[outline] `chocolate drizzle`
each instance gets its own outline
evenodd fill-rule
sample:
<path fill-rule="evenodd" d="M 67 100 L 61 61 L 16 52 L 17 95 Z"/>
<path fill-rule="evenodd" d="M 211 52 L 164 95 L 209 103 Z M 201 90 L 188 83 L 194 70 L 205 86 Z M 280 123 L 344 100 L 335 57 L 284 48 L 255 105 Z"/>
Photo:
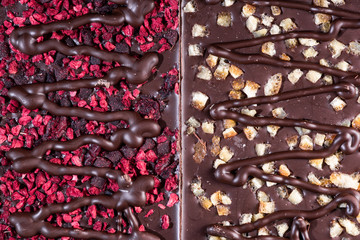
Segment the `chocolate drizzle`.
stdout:
<path fill-rule="evenodd" d="M 10 37 L 11 44 L 23 53 L 31 55 L 41 54 L 53 50 L 72 56 L 77 55 L 90 55 L 106 61 L 114 61 L 121 64 L 121 67 L 116 67 L 110 70 L 104 78 L 86 79 L 70 81 L 66 80 L 53 83 L 41 83 L 14 87 L 7 92 L 9 97 L 18 101 L 30 110 L 41 108 L 59 116 L 77 117 L 104 122 L 117 121 L 123 120 L 127 122 L 128 128 L 120 129 L 112 133 L 108 139 L 93 135 L 85 135 L 69 141 L 48 141 L 31 150 L 21 149 L 13 149 L 6 153 L 6 157 L 13 161 L 12 168 L 19 173 L 28 173 L 36 169 L 41 169 L 52 175 L 82 175 L 102 177 L 115 180 L 119 185 L 119 191 L 109 196 L 105 195 L 93 196 L 76 199 L 69 203 L 53 204 L 42 207 L 37 211 L 29 213 L 15 213 L 10 216 L 10 221 L 15 227 L 19 235 L 23 237 L 30 237 L 41 234 L 48 238 L 69 237 L 85 239 L 106 239 L 110 240 L 127 239 L 139 239 L 154 240 L 160 237 L 148 232 L 142 232 L 138 229 L 140 225 L 131 207 L 146 205 L 146 193 L 154 187 L 154 180 L 152 176 L 142 176 L 133 182 L 129 177 L 118 170 L 107 168 L 100 168 L 89 166 L 64 166 L 51 163 L 43 159 L 43 155 L 49 150 L 62 151 L 71 151 L 88 144 L 96 144 L 108 151 L 117 150 L 123 143 L 134 148 L 139 147 L 143 144 L 144 138 L 159 136 L 161 129 L 159 124 L 154 121 L 142 118 L 138 113 L 131 111 L 124 111 L 101 113 L 78 107 L 62 107 L 48 100 L 46 94 L 50 92 L 59 90 L 70 91 L 101 86 L 113 86 L 123 79 L 132 84 L 142 84 L 151 76 L 152 70 L 158 63 L 159 59 L 157 53 L 148 53 L 138 60 L 130 55 L 104 51 L 90 46 L 80 46 L 70 47 L 58 40 L 53 39 L 38 42 L 37 38 L 49 33 L 60 30 L 70 30 L 94 22 L 117 26 L 126 22 L 136 27 L 143 23 L 145 15 L 152 11 L 155 2 L 148 0 L 112 0 L 113 3 L 122 4 L 109 15 L 89 14 L 73 19 L 25 27 L 14 30 Z M 97 204 L 123 213 L 127 217 L 131 230 L 131 234 L 126 234 L 119 231 L 113 234 L 88 230 L 79 230 L 56 227 L 45 221 L 50 215 L 65 212 L 71 212 L 81 207 Z"/>
<path fill-rule="evenodd" d="M 346 215 L 356 217 L 360 210 L 360 193 L 355 190 L 317 186 L 299 179 L 271 174 L 267 174 L 256 166 L 268 162 L 283 160 L 307 160 L 327 157 L 340 150 L 345 154 L 352 154 L 359 151 L 360 139 L 360 133 L 354 128 L 318 123 L 309 120 L 287 119 L 278 119 L 270 117 L 253 117 L 242 114 L 234 109 L 259 104 L 275 103 L 291 99 L 334 92 L 344 99 L 351 99 L 357 96 L 356 88 L 360 83 L 357 77 L 360 73 L 352 72 L 346 72 L 336 69 L 325 67 L 314 63 L 294 61 L 284 61 L 259 54 L 247 55 L 234 50 L 255 46 L 267 42 L 276 42 L 292 38 L 310 38 L 320 41 L 329 41 L 337 37 L 341 30 L 360 28 L 360 18 L 358 13 L 332 8 L 323 8 L 292 1 L 268 1 L 260 0 L 256 1 L 244 0 L 242 2 L 260 6 L 277 6 L 309 11 L 315 13 L 322 13 L 331 14 L 340 17 L 333 22 L 329 33 L 321 33 L 309 31 L 297 31 L 247 40 L 213 44 L 207 49 L 209 53 L 240 64 L 263 64 L 288 68 L 297 68 L 309 70 L 315 70 L 327 74 L 339 77 L 338 83 L 332 85 L 285 92 L 272 96 L 257 97 L 238 100 L 231 100 L 218 103 L 212 106 L 210 110 L 211 117 L 216 120 L 231 119 L 243 125 L 260 126 L 274 125 L 284 127 L 300 127 L 320 132 L 337 134 L 331 146 L 322 150 L 308 151 L 299 150 L 278 152 L 252 158 L 236 160 L 218 167 L 215 172 L 215 177 L 218 181 L 238 187 L 243 186 L 252 176 L 265 181 L 291 185 L 311 192 L 335 196 L 334 200 L 327 205 L 314 210 L 291 210 L 277 211 L 253 223 L 235 226 L 228 226 L 214 225 L 208 227 L 207 232 L 210 235 L 220 236 L 229 239 L 247 239 L 242 234 L 258 229 L 278 220 L 285 219 L 293 219 L 290 237 L 291 240 L 310 239 L 306 221 L 320 218 L 328 214 L 337 208 L 340 203 L 347 203 Z M 287 238 L 271 236 L 259 236 L 251 239 L 273 240 Z M 209 4 L 215 4 L 221 2 L 216 0 L 205 0 Z"/>

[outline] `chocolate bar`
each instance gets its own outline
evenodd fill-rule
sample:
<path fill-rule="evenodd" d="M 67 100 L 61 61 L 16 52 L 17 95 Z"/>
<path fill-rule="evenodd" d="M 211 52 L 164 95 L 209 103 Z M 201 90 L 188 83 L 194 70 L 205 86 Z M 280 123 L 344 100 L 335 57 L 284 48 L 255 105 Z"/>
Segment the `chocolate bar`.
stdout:
<path fill-rule="evenodd" d="M 182 74 L 184 135 L 183 140 L 183 198 L 182 239 L 357 239 L 360 233 L 358 224 L 360 199 L 357 157 L 360 137 L 357 124 L 359 111 L 358 94 L 359 55 L 358 48 L 359 18 L 356 3 L 349 1 L 277 1 L 188 1 L 183 3 L 182 48 L 183 55 Z"/>

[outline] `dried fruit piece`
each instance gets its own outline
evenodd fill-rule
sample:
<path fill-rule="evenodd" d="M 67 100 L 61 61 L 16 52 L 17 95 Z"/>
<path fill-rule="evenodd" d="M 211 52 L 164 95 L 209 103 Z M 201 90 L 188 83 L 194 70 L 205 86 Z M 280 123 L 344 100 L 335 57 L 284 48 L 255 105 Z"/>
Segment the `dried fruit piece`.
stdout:
<path fill-rule="evenodd" d="M 286 176 L 287 177 L 291 175 L 291 171 L 289 169 L 285 164 L 281 164 L 279 167 L 279 174 L 283 176 Z"/>
<path fill-rule="evenodd" d="M 212 79 L 212 73 L 209 68 L 206 67 L 202 65 L 201 65 L 199 66 L 198 67 L 198 72 L 196 76 L 198 78 L 203 80 L 207 80 L 208 81 Z"/>
<path fill-rule="evenodd" d="M 330 104 L 333 108 L 336 111 L 340 111 L 344 109 L 346 105 L 346 102 L 341 99 L 340 97 L 337 97 L 333 99 L 330 103 Z"/>
<path fill-rule="evenodd" d="M 246 26 L 248 30 L 252 33 L 253 32 L 257 29 L 258 25 L 258 24 L 260 21 L 257 17 L 251 16 L 247 19 L 246 24 Z"/>
<path fill-rule="evenodd" d="M 230 208 L 226 206 L 222 205 L 217 205 L 216 207 L 218 215 L 221 216 L 228 216 L 230 213 Z"/>
<path fill-rule="evenodd" d="M 194 146 L 194 150 L 193 159 L 196 163 L 200 164 L 204 159 L 207 154 L 206 144 L 207 143 L 202 140 L 199 139 L 197 143 Z"/>
<path fill-rule="evenodd" d="M 343 188 L 349 188 L 357 190 L 359 187 L 359 176 L 355 175 L 351 175 L 339 172 L 333 172 L 330 176 L 330 180 L 332 183 L 338 187 Z"/>
<path fill-rule="evenodd" d="M 290 193 L 290 194 L 288 198 L 288 199 L 292 204 L 297 205 L 303 201 L 303 199 L 304 199 L 302 194 L 300 190 L 296 188 Z"/>
<path fill-rule="evenodd" d="M 319 170 L 322 170 L 322 167 L 324 159 L 320 158 L 321 159 L 313 159 L 309 160 L 309 164 L 313 167 Z"/>
<path fill-rule="evenodd" d="M 230 12 L 222 12 L 217 15 L 217 25 L 224 27 L 230 27 L 232 24 L 232 17 Z"/>
<path fill-rule="evenodd" d="M 321 78 L 322 74 L 319 72 L 314 70 L 310 70 L 306 75 L 306 79 L 313 83 L 315 83 Z"/>
<path fill-rule="evenodd" d="M 313 150 L 313 141 L 310 136 L 306 135 L 302 135 L 304 136 L 301 136 L 300 144 L 299 145 L 300 149 L 310 151 L 308 150 Z"/>
<path fill-rule="evenodd" d="M 280 91 L 280 90 L 282 83 L 282 74 L 280 73 L 274 74 L 276 75 L 271 76 L 267 83 L 266 82 L 264 90 L 265 96 L 270 96 L 278 94 Z"/>
<path fill-rule="evenodd" d="M 214 122 L 212 121 L 207 121 L 209 120 L 205 121 L 204 121 L 201 126 L 204 133 L 210 134 L 214 134 L 214 128 L 215 130 Z"/>
<path fill-rule="evenodd" d="M 296 69 L 294 70 L 290 73 L 288 75 L 288 80 L 293 84 L 297 83 L 301 77 L 302 77 L 304 73 L 300 69 Z"/>
<path fill-rule="evenodd" d="M 276 6 L 271 6 L 271 11 L 274 16 L 279 16 L 281 13 L 281 11 L 280 7 Z"/>
<path fill-rule="evenodd" d="M 209 209 L 213 206 L 211 201 L 206 197 L 202 195 L 203 196 L 201 196 L 198 198 L 200 202 L 200 204 L 204 209 L 209 210 L 211 210 Z"/>
<path fill-rule="evenodd" d="M 209 66 L 209 67 L 213 68 L 217 65 L 219 57 L 218 59 L 218 57 L 211 54 L 210 53 L 206 59 L 206 61 Z"/>
<path fill-rule="evenodd" d="M 234 153 L 235 152 L 231 151 L 229 147 L 225 146 L 221 149 L 221 150 L 219 154 L 219 158 L 224 161 L 227 162 L 233 157 Z"/>
<path fill-rule="evenodd" d="M 283 223 L 275 225 L 275 227 L 277 231 L 279 236 L 282 237 L 283 237 L 286 232 L 289 228 L 289 225 L 286 223 Z"/>
<path fill-rule="evenodd" d="M 203 50 L 199 44 L 190 44 L 188 47 L 188 52 L 189 56 L 203 56 Z"/>
<path fill-rule="evenodd" d="M 183 9 L 185 13 L 193 13 L 197 11 L 196 5 L 194 0 L 190 1 L 185 5 L 184 9 Z"/>
<path fill-rule="evenodd" d="M 207 95 L 199 91 L 197 91 L 192 93 L 192 98 L 191 105 L 198 110 L 202 111 L 205 107 L 207 102 L 208 102 L 209 98 Z"/>
<path fill-rule="evenodd" d="M 209 33 L 206 27 L 206 26 L 198 24 L 194 24 L 193 28 L 192 29 L 192 35 L 194 38 L 197 37 L 205 37 L 209 35 Z"/>
<path fill-rule="evenodd" d="M 340 236 L 343 231 L 343 229 L 339 223 L 335 220 L 333 220 L 331 221 L 330 230 L 330 237 L 332 238 L 336 238 L 336 237 Z"/>
<path fill-rule="evenodd" d="M 247 18 L 251 16 L 255 13 L 256 9 L 256 7 L 252 5 L 248 4 L 245 4 L 242 9 L 242 16 Z"/>
<path fill-rule="evenodd" d="M 212 144 L 210 148 L 210 150 L 212 155 L 215 156 L 219 155 L 221 150 L 220 145 L 220 137 L 216 136 L 213 136 L 212 139 Z"/>
<path fill-rule="evenodd" d="M 259 208 L 259 212 L 265 214 L 270 214 L 274 212 L 275 212 L 275 202 L 271 201 L 270 202 L 266 202 L 260 201 Z"/>
<path fill-rule="evenodd" d="M 218 80 L 225 80 L 229 73 L 230 64 L 228 63 L 226 59 L 222 58 L 221 58 L 219 62 L 219 64 L 214 73 L 214 77 Z"/>
<path fill-rule="evenodd" d="M 233 78 L 236 78 L 234 79 L 241 77 L 239 76 L 243 75 L 243 71 L 239 68 L 234 65 L 231 65 L 229 69 L 229 72 Z M 234 82 L 237 82 L 235 81 L 237 80 L 233 81 L 232 87 L 236 90 L 240 90 L 242 88 L 238 89 L 235 89 L 234 86 Z M 242 82 L 243 85 L 243 81 L 239 81 Z"/>
<path fill-rule="evenodd" d="M 275 45 L 273 42 L 267 42 L 263 44 L 261 49 L 262 53 L 266 54 L 270 56 L 274 56 L 276 54 Z"/>
<path fill-rule="evenodd" d="M 226 129 L 224 132 L 223 130 L 223 135 L 225 139 L 231 138 L 237 135 L 238 134 L 235 130 L 234 128 L 230 128 Z"/>
<path fill-rule="evenodd" d="M 280 27 L 282 27 L 285 32 L 293 31 L 297 29 L 297 25 L 295 24 L 291 18 L 285 18 L 287 19 L 283 19 L 280 23 Z"/>
<path fill-rule="evenodd" d="M 346 48 L 346 45 L 342 43 L 335 39 L 329 43 L 328 47 L 330 51 L 332 54 L 332 58 L 337 58 L 341 55 L 342 51 Z"/>
<path fill-rule="evenodd" d="M 253 126 L 249 126 L 243 129 L 243 130 L 246 137 L 249 141 L 251 141 L 257 136 L 258 132 Z"/>
<path fill-rule="evenodd" d="M 318 54 L 318 52 L 312 47 L 311 47 L 307 49 L 302 52 L 305 58 L 307 59 L 311 58 L 315 58 Z"/>
<path fill-rule="evenodd" d="M 255 97 L 257 92 L 260 87 L 260 85 L 254 82 L 250 81 L 246 81 L 246 83 L 244 89 L 242 91 L 246 94 L 248 98 Z"/>
<path fill-rule="evenodd" d="M 336 154 L 334 154 L 330 156 L 325 158 L 325 163 L 329 166 L 332 171 L 334 171 L 338 169 L 340 165 L 341 158 Z M 335 179 L 334 180 L 335 182 Z"/>
<path fill-rule="evenodd" d="M 344 227 L 347 233 L 352 236 L 356 236 L 360 235 L 360 230 L 356 223 L 347 218 L 340 218 L 338 221 L 342 227 Z"/>
<path fill-rule="evenodd" d="M 286 118 L 287 114 L 286 113 L 282 107 L 280 107 L 273 109 L 272 112 L 273 117 L 277 118 L 282 119 Z"/>

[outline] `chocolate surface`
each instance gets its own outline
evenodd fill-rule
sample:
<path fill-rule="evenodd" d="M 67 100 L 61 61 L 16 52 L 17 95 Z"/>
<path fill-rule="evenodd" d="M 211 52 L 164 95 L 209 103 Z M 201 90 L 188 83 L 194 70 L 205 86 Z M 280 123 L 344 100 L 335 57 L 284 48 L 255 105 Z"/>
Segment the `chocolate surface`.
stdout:
<path fill-rule="evenodd" d="M 324 8 L 315 6 L 309 1 L 300 2 L 290 1 L 235 1 L 232 6 L 226 7 L 219 1 L 195 1 L 196 12 L 182 13 L 183 21 L 183 84 L 183 168 L 184 177 L 183 190 L 183 198 L 186 203 L 183 208 L 183 239 L 206 239 L 208 235 L 223 237 L 230 239 L 261 239 L 329 239 L 330 221 L 340 217 L 349 217 L 355 221 L 359 211 L 359 193 L 355 190 L 318 186 L 309 182 L 307 175 L 311 172 L 318 176 L 328 177 L 332 171 L 325 166 L 320 170 L 311 167 L 307 160 L 325 158 L 339 151 L 344 155 L 338 172 L 351 174 L 358 172 L 358 165 L 356 160 L 359 155 L 359 131 L 353 128 L 341 126 L 344 120 L 352 120 L 359 112 L 358 99 L 358 85 L 359 59 L 349 54 L 342 54 L 337 61 L 345 60 L 351 63 L 352 69 L 347 72 L 317 64 L 321 58 L 332 59 L 327 46 L 334 38 L 346 44 L 357 39 L 359 24 L 356 1 L 347 1 L 345 6 Z M 213 73 L 217 66 L 211 69 L 205 61 L 209 54 L 224 58 L 245 72 L 240 79 L 253 81 L 260 85 L 256 97 L 227 100 L 233 78 L 230 74 L 225 80 L 217 80 L 214 76 L 208 81 L 196 77 L 200 65 L 208 67 Z M 261 19 L 262 12 L 272 17 L 270 6 L 280 6 L 282 13 L 278 16 L 274 16 L 274 23 L 279 24 L 281 20 L 290 17 L 298 27 L 294 31 L 256 38 L 246 29 L 245 17 L 241 16 L 242 8 L 246 3 L 256 7 L 255 16 Z M 334 77 L 334 84 L 327 86 L 319 82 L 313 85 L 303 77 L 294 85 L 283 78 L 280 93 L 272 96 L 264 96 L 264 85 L 273 74 L 280 73 L 285 76 L 296 68 L 303 70 L 315 70 Z M 186 122 L 191 116 L 200 122 L 215 120 L 215 135 L 221 137 L 220 145 L 229 147 L 234 153 L 232 159 L 214 169 L 213 164 L 218 157 L 212 156 L 210 151 L 213 135 L 204 133 L 199 126 L 196 131 L 197 137 L 193 135 L 186 135 Z M 285 139 L 298 134 L 293 127 L 300 127 L 311 130 L 310 136 L 316 133 L 332 133 L 337 135 L 329 147 L 316 147 L 311 151 L 304 151 L 297 147 L 290 151 Z M 219 190 L 227 194 L 233 202 L 229 206 L 230 214 L 226 216 L 218 216 L 215 206 L 206 211 L 191 191 L 191 182 L 200 177 L 206 197 Z M 275 187 L 263 185 L 258 191 L 264 191 L 275 204 L 275 212 L 251 223 L 239 225 L 241 214 L 258 213 L 259 202 L 256 196 L 256 191 L 252 191 L 248 181 L 254 178 L 276 183 Z M 291 38 L 312 38 L 321 43 L 314 47 L 320 54 L 313 59 L 305 60 L 302 56 L 303 45 L 291 50 L 285 47 L 283 41 Z M 297 206 L 279 196 L 276 188 L 285 184 L 301 189 L 305 199 Z M 322 33 L 316 26 L 313 20 L 315 13 L 324 13 L 334 16 L 328 33 Z M 263 163 L 275 162 L 275 167 L 285 164 L 291 169 L 292 177 L 266 173 L 261 168 Z M 199 91 L 207 95 L 209 99 L 204 110 L 199 111 L 192 107 L 191 100 L 194 91 Z M 199 138 L 207 145 L 207 155 L 201 163 L 193 161 L 194 147 Z M 224 119 L 231 119 L 236 121 L 235 129 L 239 135 L 223 140 Z M 343 111 L 335 112 L 329 103 L 335 96 L 339 96 L 346 101 L 347 106 Z M 218 13 L 230 13 L 232 21 L 231 27 L 223 27 L 216 24 Z M 261 45 L 268 42 L 275 43 L 276 55 L 272 57 L 261 53 Z M 206 26 L 207 37 L 192 37 L 192 28 L 195 23 Z M 203 56 L 189 56 L 188 48 L 189 44 L 197 44 L 205 50 Z M 256 156 L 255 146 L 258 142 L 272 145 L 265 156 Z M 257 136 L 252 140 L 247 140 L 241 129 L 247 126 L 257 127 Z M 328 205 L 320 206 L 316 200 L 319 194 L 331 195 L 335 198 Z M 285 222 L 290 227 L 283 237 L 279 236 L 274 226 Z M 282 107 L 286 113 L 285 119 L 274 118 L 270 112 L 277 107 Z M 267 125 L 281 126 L 275 137 L 270 137 L 266 130 Z M 241 113 L 241 108 L 256 109 L 256 116 L 249 116 Z M 257 231 L 263 227 L 267 227 L 269 236 L 258 236 Z M 288 54 L 292 60 L 281 60 L 278 56 L 282 53 Z M 348 209 L 340 211 L 339 204 L 346 201 Z M 223 227 L 223 221 L 228 221 L 227 225 Z M 358 239 L 349 234 L 350 239 Z"/>

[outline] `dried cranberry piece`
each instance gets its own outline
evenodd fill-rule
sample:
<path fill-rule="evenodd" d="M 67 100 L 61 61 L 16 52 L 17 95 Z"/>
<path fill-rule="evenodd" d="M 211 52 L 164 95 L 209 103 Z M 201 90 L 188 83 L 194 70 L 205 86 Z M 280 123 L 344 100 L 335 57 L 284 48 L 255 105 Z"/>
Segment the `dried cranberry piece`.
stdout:
<path fill-rule="evenodd" d="M 119 95 L 114 95 L 109 97 L 108 103 L 112 111 L 117 111 L 124 110 L 125 108 L 124 104 L 122 102 L 122 97 Z"/>
<path fill-rule="evenodd" d="M 85 27 L 81 30 L 81 34 L 83 42 L 85 45 L 92 46 L 94 45 L 94 40 L 93 42 L 94 37 L 92 32 L 89 27 Z"/>
<path fill-rule="evenodd" d="M 91 185 L 92 185 L 99 189 L 103 189 L 105 187 L 106 183 L 106 179 L 99 177 L 93 177 L 91 180 Z"/>
<path fill-rule="evenodd" d="M 0 45 L 0 61 L 2 58 L 6 58 L 10 56 L 10 50 L 9 45 L 5 42 L 1 42 Z"/>
<path fill-rule="evenodd" d="M 90 64 L 95 65 L 97 65 L 101 64 L 101 60 L 99 58 L 91 56 L 90 59 Z"/>
<path fill-rule="evenodd" d="M 88 99 L 91 95 L 93 93 L 93 89 L 87 88 L 81 88 L 79 91 L 79 97 L 82 99 Z"/>
<path fill-rule="evenodd" d="M 63 54 L 59 52 L 56 52 L 55 57 L 54 63 L 58 66 L 61 67 L 63 66 L 63 60 L 66 56 Z"/>
<path fill-rule="evenodd" d="M 94 163 L 94 166 L 99 167 L 104 167 L 108 168 L 112 166 L 110 165 L 112 165 L 110 161 L 102 157 L 97 157 Z"/>
<path fill-rule="evenodd" d="M 75 42 L 68 36 L 67 35 L 64 39 L 65 43 L 70 47 L 72 47 L 76 46 Z"/>
<path fill-rule="evenodd" d="M 114 165 L 117 165 L 120 160 L 123 156 L 121 152 L 119 151 L 114 151 L 110 152 L 106 152 L 104 155 L 104 157 L 105 157 L 111 161 Z"/>
<path fill-rule="evenodd" d="M 149 138 L 147 138 L 144 143 L 141 147 L 140 149 L 144 151 L 146 151 L 154 148 L 155 146 L 155 141 Z"/>
<path fill-rule="evenodd" d="M 130 48 L 127 44 L 122 42 L 123 43 L 119 43 L 115 44 L 116 48 L 115 49 L 116 52 L 129 54 L 130 52 Z"/>
<path fill-rule="evenodd" d="M 66 68 L 58 68 L 60 69 L 55 69 L 54 74 L 55 72 L 56 81 L 58 81 L 65 80 L 68 76 L 68 72 Z"/>
<path fill-rule="evenodd" d="M 18 71 L 14 77 L 13 76 L 14 82 L 18 85 L 22 85 L 29 84 L 29 81 L 25 76 L 24 72 L 21 70 L 25 68 L 24 67 L 22 64 L 19 64 L 18 67 L 19 70 Z"/>
<path fill-rule="evenodd" d="M 139 99 L 135 104 L 135 111 L 139 112 L 142 115 L 146 116 L 151 119 L 158 120 L 159 120 L 161 116 L 160 111 L 160 107 L 158 102 L 152 99 Z"/>
<path fill-rule="evenodd" d="M 178 32 L 174 30 L 173 30 L 169 29 L 171 30 L 166 31 L 163 36 L 164 36 L 171 45 L 175 45 L 178 40 Z"/>
<path fill-rule="evenodd" d="M 157 145 L 157 151 L 159 155 L 159 156 L 163 156 L 170 153 L 171 148 L 170 146 L 170 142 L 168 139 L 167 141 L 160 143 Z"/>
<path fill-rule="evenodd" d="M 40 71 L 33 76 L 37 83 L 38 82 L 45 82 L 47 77 L 47 73 L 46 72 L 42 70 L 37 70 Z"/>
<path fill-rule="evenodd" d="M 122 153 L 126 159 L 130 159 L 134 157 L 135 157 L 135 156 L 137 152 L 138 151 L 134 148 L 131 148 L 125 145 L 125 146 L 122 147 L 121 150 Z"/>

